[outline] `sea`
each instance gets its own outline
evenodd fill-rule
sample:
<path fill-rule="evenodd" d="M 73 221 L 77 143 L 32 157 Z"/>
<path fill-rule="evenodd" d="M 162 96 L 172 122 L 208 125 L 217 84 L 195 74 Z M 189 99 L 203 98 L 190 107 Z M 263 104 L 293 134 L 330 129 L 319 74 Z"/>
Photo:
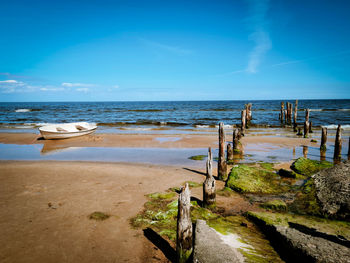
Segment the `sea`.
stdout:
<path fill-rule="evenodd" d="M 98 124 L 99 130 L 109 132 L 163 130 L 173 129 L 183 131 L 197 131 L 215 129 L 220 121 L 229 126 L 240 125 L 241 111 L 246 103 L 252 103 L 252 119 L 251 127 L 282 127 L 278 117 L 280 112 L 281 100 L 255 100 L 239 101 L 234 101 L 168 101 L 146 102 L 4 102 L 0 103 L 0 131 L 17 130 L 32 130 L 44 125 L 56 123 L 64 123 L 85 121 Z M 350 99 L 341 100 L 298 100 L 298 123 L 302 125 L 305 115 L 305 109 L 310 109 L 310 120 L 315 128 L 325 126 L 334 130 L 340 123 L 345 130 L 350 129 Z M 284 100 L 289 103 L 295 104 L 295 100 Z"/>

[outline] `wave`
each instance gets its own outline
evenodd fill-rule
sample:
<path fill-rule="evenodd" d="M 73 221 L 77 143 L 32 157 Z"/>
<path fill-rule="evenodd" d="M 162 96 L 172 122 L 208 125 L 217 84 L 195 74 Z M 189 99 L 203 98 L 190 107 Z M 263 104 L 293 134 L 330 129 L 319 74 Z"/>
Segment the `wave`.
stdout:
<path fill-rule="evenodd" d="M 16 109 L 15 112 L 21 113 L 28 112 L 32 112 L 41 111 L 41 109 Z"/>
<path fill-rule="evenodd" d="M 25 112 L 29 112 L 32 110 L 30 109 L 18 109 L 14 111 L 17 112 L 22 113 Z"/>
<path fill-rule="evenodd" d="M 330 125 L 329 125 L 320 126 L 328 129 L 337 129 L 338 125 L 332 124 Z M 350 125 L 343 125 L 340 127 L 344 130 L 350 130 Z"/>

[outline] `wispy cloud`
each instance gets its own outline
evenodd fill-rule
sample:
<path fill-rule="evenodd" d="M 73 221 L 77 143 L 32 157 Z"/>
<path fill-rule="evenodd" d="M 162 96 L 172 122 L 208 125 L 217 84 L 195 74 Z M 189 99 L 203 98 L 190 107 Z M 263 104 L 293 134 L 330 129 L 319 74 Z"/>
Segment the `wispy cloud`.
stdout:
<path fill-rule="evenodd" d="M 149 39 L 140 38 L 141 41 L 147 45 L 153 47 L 163 50 L 179 55 L 188 55 L 193 53 L 193 51 L 188 49 L 182 48 L 182 47 L 165 44 L 154 41 L 148 40 Z"/>
<path fill-rule="evenodd" d="M 97 85 L 93 84 L 79 83 L 75 83 L 65 82 L 61 84 L 64 87 L 93 87 Z"/>
<path fill-rule="evenodd" d="M 336 57 L 338 56 L 350 54 L 350 50 L 343 50 L 345 51 L 338 52 L 336 53 L 319 56 L 312 57 L 296 60 L 292 60 L 279 63 L 278 63 L 271 65 L 271 67 L 275 67 L 284 66 L 286 65 L 299 63 L 316 60 L 320 60 L 330 58 Z"/>
<path fill-rule="evenodd" d="M 245 72 L 252 73 L 256 73 L 258 67 L 267 51 L 271 49 L 272 46 L 269 34 L 266 28 L 266 16 L 269 6 L 269 0 L 249 0 L 249 4 L 251 9 L 250 16 L 247 20 L 249 24 L 253 31 L 250 36 L 250 38 L 255 44 L 254 48 L 250 54 L 248 64 Z"/>

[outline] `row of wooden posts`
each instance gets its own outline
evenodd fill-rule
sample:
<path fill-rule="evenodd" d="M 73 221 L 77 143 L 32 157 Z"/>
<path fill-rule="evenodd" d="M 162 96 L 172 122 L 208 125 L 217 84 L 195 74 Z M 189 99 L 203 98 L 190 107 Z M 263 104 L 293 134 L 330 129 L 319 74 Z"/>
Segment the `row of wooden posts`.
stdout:
<path fill-rule="evenodd" d="M 297 118 L 298 104 L 298 100 L 295 100 L 294 115 L 293 114 L 293 104 L 289 102 L 281 102 L 281 109 L 279 114 L 279 118 L 282 124 L 283 123 L 292 125 L 292 115 L 293 117 L 293 128 L 294 132 L 297 132 L 297 135 L 303 135 L 304 139 L 309 137 L 309 133 L 313 133 L 312 128 L 312 123 L 310 120 L 310 109 L 305 109 L 305 120 L 303 126 L 303 134 L 300 127 L 298 129 Z M 333 159 L 336 161 L 340 161 L 341 159 L 342 142 L 341 137 L 341 125 L 338 125 L 337 129 L 335 142 Z M 322 126 L 321 138 L 320 151 L 321 157 L 324 157 L 327 149 L 326 145 L 327 139 L 327 128 Z M 349 140 L 349 145 L 348 156 L 350 159 L 350 137 Z M 286 104 L 286 109 L 284 108 Z"/>
<path fill-rule="evenodd" d="M 193 246 L 193 230 L 190 212 L 190 205 L 191 194 L 187 183 L 182 189 L 178 201 L 177 234 L 177 242 L 176 246 L 177 254 L 177 261 L 181 263 L 187 261 L 192 252 Z M 240 140 L 252 119 L 252 114 L 251 110 L 252 104 L 250 103 L 245 105 L 245 109 L 241 113 L 241 127 L 233 130 L 232 139 L 232 145 L 228 142 L 225 158 L 225 140 L 224 123 L 220 122 L 219 127 L 219 147 L 218 170 L 218 179 L 225 181 L 227 180 L 227 161 L 233 160 L 234 154 L 242 152 Z M 203 184 L 203 199 L 202 206 L 208 208 L 214 208 L 216 205 L 216 182 L 213 173 L 213 158 L 211 149 L 209 146 L 208 153 L 208 157 L 206 163 L 206 178 Z M 282 101 L 280 117 L 281 122 L 292 123 L 293 104 L 287 102 L 287 109 L 284 109 L 284 104 Z M 338 125 L 335 142 L 334 159 L 337 160 L 341 160 L 341 149 L 342 145 L 341 134 L 341 125 Z M 311 122 L 309 122 L 310 114 L 310 110 L 306 108 L 304 127 L 304 136 L 306 139 L 311 131 Z M 327 131 L 327 127 L 322 127 L 321 143 L 320 146 L 321 155 L 326 153 Z M 296 101 L 294 110 L 293 121 L 293 128 L 296 132 L 297 124 L 297 109 L 298 101 Z M 350 138 L 348 156 L 350 157 Z"/>
<path fill-rule="evenodd" d="M 193 247 L 193 228 L 190 213 L 190 204 L 191 194 L 187 182 L 182 189 L 178 201 L 177 232 L 176 250 L 177 252 L 177 262 L 182 263 L 186 262 L 192 253 Z M 227 155 L 225 159 L 225 138 L 224 125 L 221 121 L 219 125 L 219 148 L 218 171 L 218 179 L 225 181 L 227 178 L 227 160 L 232 160 L 233 158 L 234 152 L 240 152 L 240 139 L 252 118 L 251 109 L 252 105 L 251 103 L 246 105 L 244 110 L 242 110 L 241 129 L 233 129 L 233 141 L 232 146 L 229 142 L 227 145 Z M 216 181 L 213 175 L 213 158 L 211 148 L 210 146 L 208 150 L 208 155 L 206 163 L 206 178 L 203 184 L 203 197 L 202 206 L 206 208 L 216 208 Z"/>

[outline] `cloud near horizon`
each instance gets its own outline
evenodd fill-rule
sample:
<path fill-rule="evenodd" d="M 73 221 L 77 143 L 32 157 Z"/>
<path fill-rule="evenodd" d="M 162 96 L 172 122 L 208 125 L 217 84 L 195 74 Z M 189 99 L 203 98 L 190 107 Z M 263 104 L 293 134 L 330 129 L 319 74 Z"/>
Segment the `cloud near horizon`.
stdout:
<path fill-rule="evenodd" d="M 61 85 L 64 87 L 93 87 L 97 85 L 94 84 L 89 84 L 81 83 L 77 83 L 63 82 Z"/>

